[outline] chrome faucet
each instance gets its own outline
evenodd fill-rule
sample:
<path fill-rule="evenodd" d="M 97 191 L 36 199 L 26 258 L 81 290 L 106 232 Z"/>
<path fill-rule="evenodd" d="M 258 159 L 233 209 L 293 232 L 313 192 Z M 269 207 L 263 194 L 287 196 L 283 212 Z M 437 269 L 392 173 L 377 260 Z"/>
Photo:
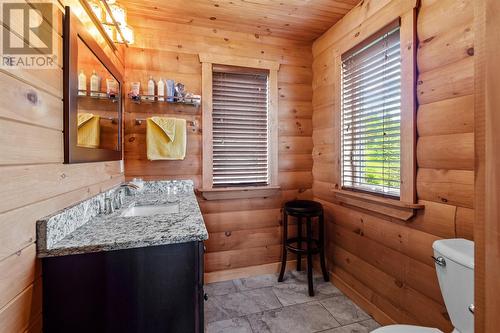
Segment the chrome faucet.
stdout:
<path fill-rule="evenodd" d="M 124 187 L 129 188 L 137 189 L 141 188 L 137 185 L 133 183 L 129 182 L 121 184 L 120 183 L 120 187 Z"/>

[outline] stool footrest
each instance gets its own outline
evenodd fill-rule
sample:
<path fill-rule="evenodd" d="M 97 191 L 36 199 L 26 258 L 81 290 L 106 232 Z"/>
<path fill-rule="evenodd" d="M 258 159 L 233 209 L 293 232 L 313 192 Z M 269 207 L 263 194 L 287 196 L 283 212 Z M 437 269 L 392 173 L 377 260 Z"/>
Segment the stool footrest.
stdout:
<path fill-rule="evenodd" d="M 307 248 L 299 248 L 298 246 L 294 246 L 291 244 L 298 243 L 298 239 L 299 238 L 295 237 L 294 238 L 290 238 L 286 240 L 286 245 L 285 245 L 287 249 L 288 250 L 293 253 L 303 255 L 307 255 L 309 251 L 312 254 L 317 254 L 321 250 L 321 246 L 319 240 L 316 239 L 312 239 L 311 242 L 314 247 L 308 250 Z M 301 242 L 305 245 L 307 245 L 307 241 L 301 238 Z"/>

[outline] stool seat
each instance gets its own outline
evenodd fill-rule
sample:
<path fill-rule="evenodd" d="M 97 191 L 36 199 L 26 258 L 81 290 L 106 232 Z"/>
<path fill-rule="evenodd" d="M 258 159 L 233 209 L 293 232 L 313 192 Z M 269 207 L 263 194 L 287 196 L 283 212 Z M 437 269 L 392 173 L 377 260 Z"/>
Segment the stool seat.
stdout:
<path fill-rule="evenodd" d="M 320 262 L 324 280 L 327 281 L 329 280 L 325 262 L 324 245 L 324 219 L 323 208 L 321 204 L 317 202 L 309 200 L 294 200 L 285 203 L 283 210 L 283 229 L 282 260 L 280 273 L 278 279 L 279 283 L 283 281 L 287 259 L 287 253 L 288 251 L 297 255 L 297 270 L 301 271 L 301 259 L 302 255 L 307 256 L 307 265 L 308 287 L 309 295 L 314 297 L 313 279 L 312 268 L 313 264 L 312 255 L 316 254 L 320 254 Z M 288 238 L 288 215 L 297 218 L 297 237 Z M 319 235 L 318 239 L 313 238 L 312 225 L 313 219 L 318 221 L 318 225 Z M 306 233 L 304 238 L 302 232 L 303 218 L 305 219 Z M 302 245 L 303 241 L 306 244 L 305 249 Z"/>
<path fill-rule="evenodd" d="M 321 204 L 317 202 L 309 200 L 294 200 L 285 203 L 284 208 L 287 214 L 295 216 L 297 215 L 306 216 L 318 216 L 323 213 L 323 208 Z"/>

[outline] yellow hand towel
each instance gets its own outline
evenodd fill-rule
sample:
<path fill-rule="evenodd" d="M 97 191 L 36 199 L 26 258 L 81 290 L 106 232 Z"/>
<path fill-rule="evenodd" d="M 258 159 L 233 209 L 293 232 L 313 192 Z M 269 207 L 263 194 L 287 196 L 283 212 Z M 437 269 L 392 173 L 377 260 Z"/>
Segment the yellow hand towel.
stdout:
<path fill-rule="evenodd" d="M 100 145 L 100 117 L 89 113 L 79 113 L 77 122 L 78 126 L 77 137 L 77 142 L 78 146 L 90 148 L 98 148 Z"/>
<path fill-rule="evenodd" d="M 186 123 L 186 119 L 181 119 L 158 117 L 147 118 L 147 156 L 149 160 L 183 160 L 185 157 L 187 136 Z"/>

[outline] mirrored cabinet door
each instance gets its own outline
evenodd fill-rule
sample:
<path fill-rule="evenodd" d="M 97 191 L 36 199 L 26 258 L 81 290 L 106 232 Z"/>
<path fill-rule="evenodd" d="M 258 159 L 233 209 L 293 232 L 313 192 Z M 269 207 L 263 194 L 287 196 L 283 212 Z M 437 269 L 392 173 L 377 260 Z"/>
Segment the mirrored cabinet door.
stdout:
<path fill-rule="evenodd" d="M 65 14 L 64 33 L 64 115 L 65 163 L 75 163 L 118 160 L 122 159 L 122 88 L 123 82 L 121 73 L 114 64 L 110 57 L 99 45 L 75 15 L 71 13 L 70 7 L 66 7 Z"/>

